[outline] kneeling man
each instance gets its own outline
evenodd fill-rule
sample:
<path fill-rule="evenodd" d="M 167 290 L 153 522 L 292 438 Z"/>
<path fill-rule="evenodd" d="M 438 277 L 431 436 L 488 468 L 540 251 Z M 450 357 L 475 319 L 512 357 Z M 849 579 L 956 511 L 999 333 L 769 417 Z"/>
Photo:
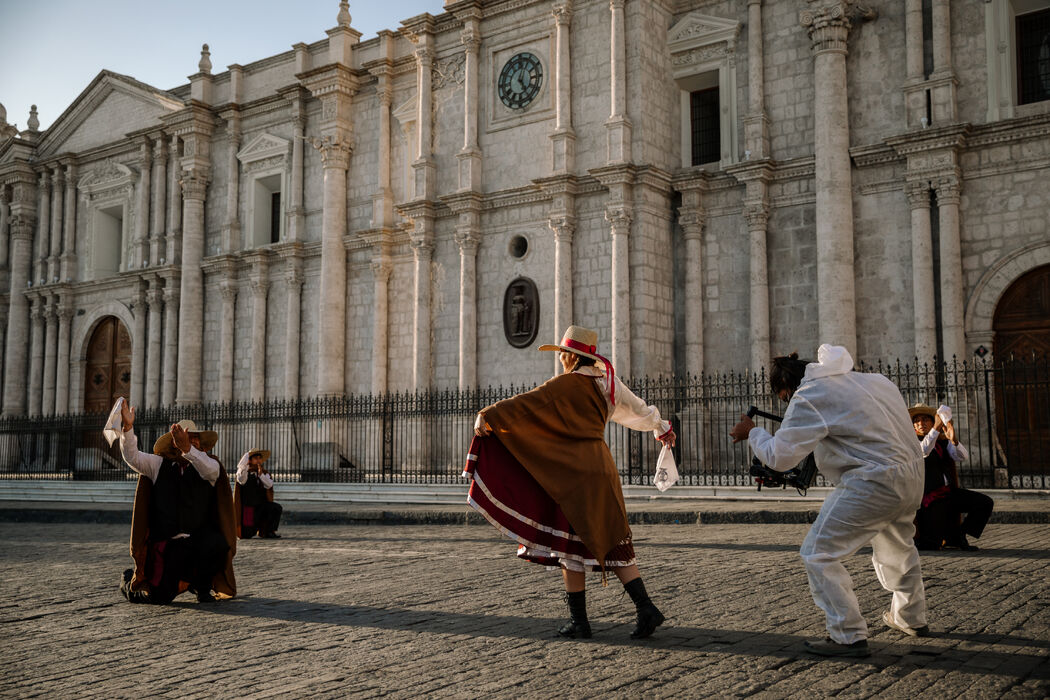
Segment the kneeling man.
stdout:
<path fill-rule="evenodd" d="M 245 453 L 239 462 L 235 478 L 234 507 L 239 538 L 244 539 L 252 538 L 257 532 L 260 538 L 280 538 L 277 532 L 283 510 L 282 506 L 274 501 L 274 481 L 263 465 L 269 458 L 271 454 L 270 450 L 252 449 Z"/>
<path fill-rule="evenodd" d="M 199 431 L 192 421 L 184 420 L 171 426 L 171 430 L 156 441 L 152 454 L 140 453 L 133 429 L 134 409 L 124 402 L 121 411 L 120 445 L 123 458 L 133 470 L 140 474 L 135 496 L 130 549 L 136 568 L 124 570 L 120 588 L 125 598 L 133 603 L 167 604 L 186 589 L 195 594 L 199 603 L 215 601 L 212 590 L 222 598 L 234 597 L 236 588 L 232 564 L 236 545 L 232 498 L 229 480 L 221 463 L 208 453 L 219 437 L 214 431 Z"/>

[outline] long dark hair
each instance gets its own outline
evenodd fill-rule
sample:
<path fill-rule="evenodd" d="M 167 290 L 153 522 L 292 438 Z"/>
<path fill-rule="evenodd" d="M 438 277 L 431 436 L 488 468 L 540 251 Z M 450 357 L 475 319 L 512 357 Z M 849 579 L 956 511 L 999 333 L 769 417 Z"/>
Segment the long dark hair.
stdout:
<path fill-rule="evenodd" d="M 801 382 L 805 372 L 806 365 L 812 362 L 808 360 L 799 359 L 797 351 L 787 356 L 773 358 L 770 373 L 770 385 L 774 394 L 778 394 L 785 389 L 792 393 L 796 391 Z"/>

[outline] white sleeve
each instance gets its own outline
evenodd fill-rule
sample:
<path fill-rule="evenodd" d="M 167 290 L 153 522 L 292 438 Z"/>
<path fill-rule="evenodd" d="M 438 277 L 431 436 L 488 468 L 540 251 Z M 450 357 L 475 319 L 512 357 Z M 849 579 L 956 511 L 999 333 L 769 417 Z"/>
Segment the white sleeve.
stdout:
<path fill-rule="evenodd" d="M 931 429 L 921 440 L 921 445 L 924 457 L 928 457 L 934 448 L 939 435 L 939 431 Z"/>
<path fill-rule="evenodd" d="M 615 378 L 615 404 L 610 420 L 634 430 L 642 431 L 653 430 L 655 438 L 661 436 L 669 431 L 671 427 L 669 422 L 661 418 L 659 410 L 654 405 L 648 405 L 631 391 L 619 378 Z"/>
<path fill-rule="evenodd" d="M 962 443 L 954 444 L 949 441 L 947 448 L 949 456 L 956 462 L 966 461 L 969 456 L 967 448 Z"/>
<path fill-rule="evenodd" d="M 137 445 L 137 438 L 133 431 L 121 432 L 120 439 L 120 447 L 122 456 L 126 463 L 136 472 L 148 477 L 151 481 L 155 482 L 160 468 L 163 462 L 163 458 L 154 454 L 139 452 Z"/>
<path fill-rule="evenodd" d="M 259 474 L 259 478 L 261 482 L 266 489 L 272 489 L 274 482 L 272 478 L 269 474 Z"/>
<path fill-rule="evenodd" d="M 219 475 L 219 464 L 212 458 L 205 453 L 191 446 L 189 451 L 184 453 L 184 457 L 193 465 L 200 475 L 214 487 Z"/>
<path fill-rule="evenodd" d="M 246 483 L 248 476 L 248 471 L 249 453 L 246 452 L 241 458 L 237 466 L 237 470 L 235 475 L 235 479 L 237 483 L 242 485 Z"/>
<path fill-rule="evenodd" d="M 762 428 L 756 427 L 749 432 L 749 441 L 751 448 L 760 461 L 767 466 L 777 471 L 788 471 L 800 463 L 828 433 L 825 421 L 808 400 L 796 395 L 792 399 L 779 429 L 774 436 Z"/>

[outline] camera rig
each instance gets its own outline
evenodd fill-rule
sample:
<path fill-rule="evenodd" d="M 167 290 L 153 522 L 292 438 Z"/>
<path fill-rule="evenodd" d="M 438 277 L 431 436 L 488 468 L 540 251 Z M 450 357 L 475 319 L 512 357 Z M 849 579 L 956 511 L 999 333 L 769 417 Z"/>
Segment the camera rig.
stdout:
<path fill-rule="evenodd" d="M 748 473 L 755 478 L 759 492 L 763 486 L 785 488 L 789 485 L 797 489 L 800 495 L 805 496 L 816 475 L 817 469 L 814 457 L 812 452 L 797 466 L 785 472 L 776 471 L 763 464 L 757 457 L 753 457 Z M 781 423 L 784 417 L 762 411 L 754 406 L 750 406 L 746 414 L 750 418 L 757 416 Z"/>

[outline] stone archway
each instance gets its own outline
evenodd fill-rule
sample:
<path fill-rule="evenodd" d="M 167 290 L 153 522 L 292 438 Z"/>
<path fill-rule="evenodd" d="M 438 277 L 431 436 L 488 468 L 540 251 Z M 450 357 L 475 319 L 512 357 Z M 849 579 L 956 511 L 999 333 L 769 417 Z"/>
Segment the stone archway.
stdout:
<path fill-rule="evenodd" d="M 1012 475 L 1038 475 L 1050 472 L 1050 389 L 1050 263 L 1028 271 L 1013 282 L 1003 293 L 993 315 L 994 348 L 996 384 L 996 416 L 999 434 Z"/>

